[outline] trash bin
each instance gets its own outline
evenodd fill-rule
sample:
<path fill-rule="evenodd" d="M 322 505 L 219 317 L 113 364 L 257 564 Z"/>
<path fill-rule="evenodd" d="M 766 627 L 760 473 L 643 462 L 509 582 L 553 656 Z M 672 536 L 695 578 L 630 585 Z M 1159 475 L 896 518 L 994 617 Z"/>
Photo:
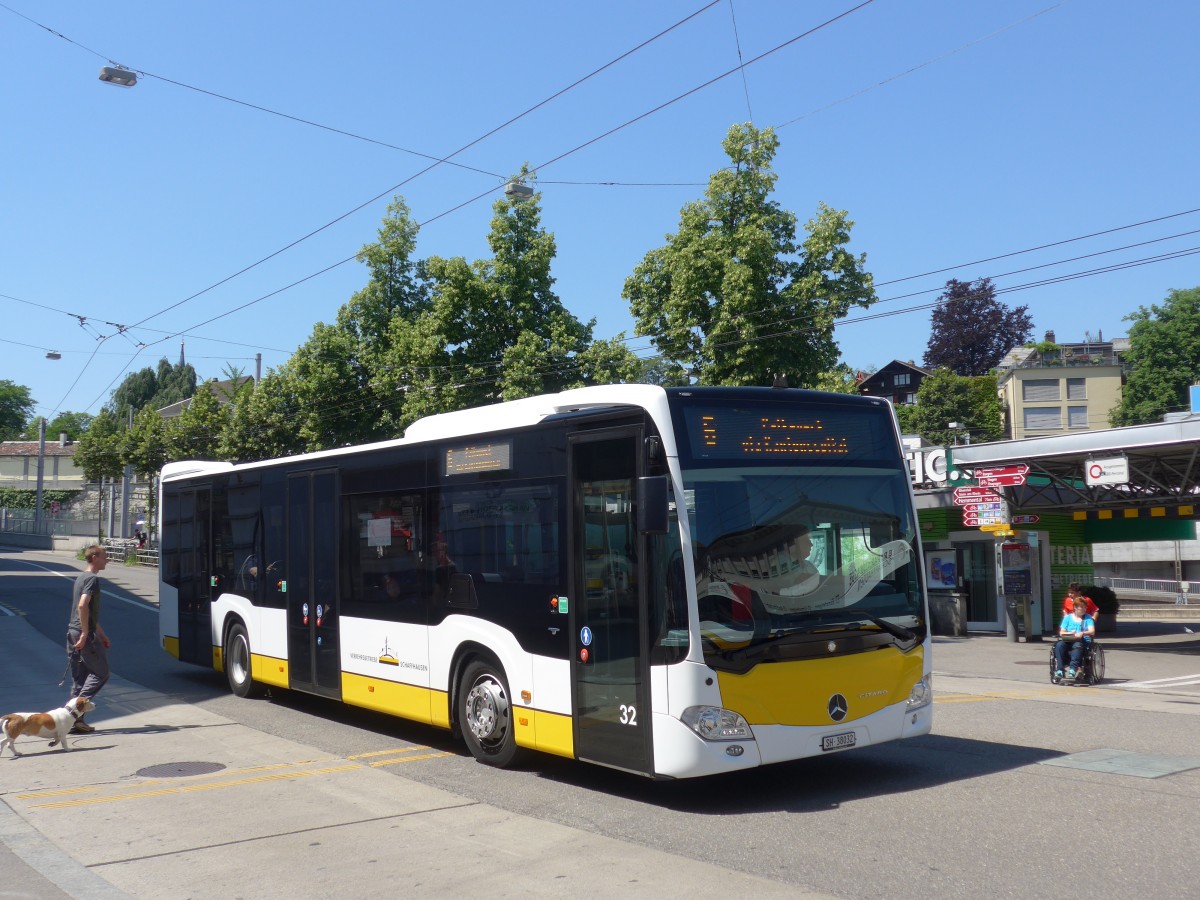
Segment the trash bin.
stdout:
<path fill-rule="evenodd" d="M 943 636 L 963 636 L 967 635 L 966 618 L 966 595 L 962 593 L 938 591 L 929 593 L 929 602 L 932 634 Z"/>

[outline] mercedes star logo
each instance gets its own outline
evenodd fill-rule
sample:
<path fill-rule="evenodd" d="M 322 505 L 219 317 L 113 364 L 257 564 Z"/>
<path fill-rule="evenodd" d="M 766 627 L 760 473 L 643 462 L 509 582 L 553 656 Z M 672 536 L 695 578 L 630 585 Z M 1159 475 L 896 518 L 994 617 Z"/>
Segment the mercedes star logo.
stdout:
<path fill-rule="evenodd" d="M 835 722 L 840 722 L 848 715 L 848 704 L 846 698 L 839 693 L 832 696 L 829 701 L 827 708 L 831 719 Z"/>

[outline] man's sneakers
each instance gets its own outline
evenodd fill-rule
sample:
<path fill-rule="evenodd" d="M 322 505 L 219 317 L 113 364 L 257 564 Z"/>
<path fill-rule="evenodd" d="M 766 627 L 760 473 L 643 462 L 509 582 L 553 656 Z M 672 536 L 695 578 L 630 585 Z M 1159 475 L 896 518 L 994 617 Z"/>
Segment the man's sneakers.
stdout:
<path fill-rule="evenodd" d="M 86 734 L 92 734 L 96 729 L 82 719 L 77 719 L 68 733 L 75 735 Z"/>
<path fill-rule="evenodd" d="M 1057 669 L 1055 672 L 1055 678 L 1060 680 L 1064 677 L 1064 673 L 1062 669 Z"/>
<path fill-rule="evenodd" d="M 1070 681 L 1074 681 L 1076 677 L 1077 672 L 1074 667 L 1068 667 L 1066 674 L 1066 679 Z"/>

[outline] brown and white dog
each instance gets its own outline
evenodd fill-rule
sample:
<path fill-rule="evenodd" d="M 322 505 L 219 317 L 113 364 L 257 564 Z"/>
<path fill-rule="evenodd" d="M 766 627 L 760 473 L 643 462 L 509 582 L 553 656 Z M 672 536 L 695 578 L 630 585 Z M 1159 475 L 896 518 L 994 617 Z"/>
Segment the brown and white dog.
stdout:
<path fill-rule="evenodd" d="M 4 734 L 0 738 L 0 755 L 6 745 L 11 747 L 15 757 L 20 755 L 15 746 L 16 737 L 26 735 L 52 739 L 50 745 L 61 744 L 63 750 L 69 749 L 66 738 L 76 720 L 95 709 L 95 704 L 89 699 L 76 697 L 69 700 L 65 706 L 45 713 L 13 713 L 0 717 L 0 726 Z"/>

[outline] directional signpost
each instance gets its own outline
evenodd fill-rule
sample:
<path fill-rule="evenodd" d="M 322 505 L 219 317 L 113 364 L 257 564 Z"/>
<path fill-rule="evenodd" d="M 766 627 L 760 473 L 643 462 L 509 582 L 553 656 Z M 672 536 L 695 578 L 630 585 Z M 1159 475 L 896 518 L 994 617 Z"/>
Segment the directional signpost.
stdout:
<path fill-rule="evenodd" d="M 996 467 L 977 467 L 974 471 L 974 476 L 979 486 L 990 488 L 1016 486 L 1024 485 L 1029 471 L 1029 466 L 1025 464 Z"/>

